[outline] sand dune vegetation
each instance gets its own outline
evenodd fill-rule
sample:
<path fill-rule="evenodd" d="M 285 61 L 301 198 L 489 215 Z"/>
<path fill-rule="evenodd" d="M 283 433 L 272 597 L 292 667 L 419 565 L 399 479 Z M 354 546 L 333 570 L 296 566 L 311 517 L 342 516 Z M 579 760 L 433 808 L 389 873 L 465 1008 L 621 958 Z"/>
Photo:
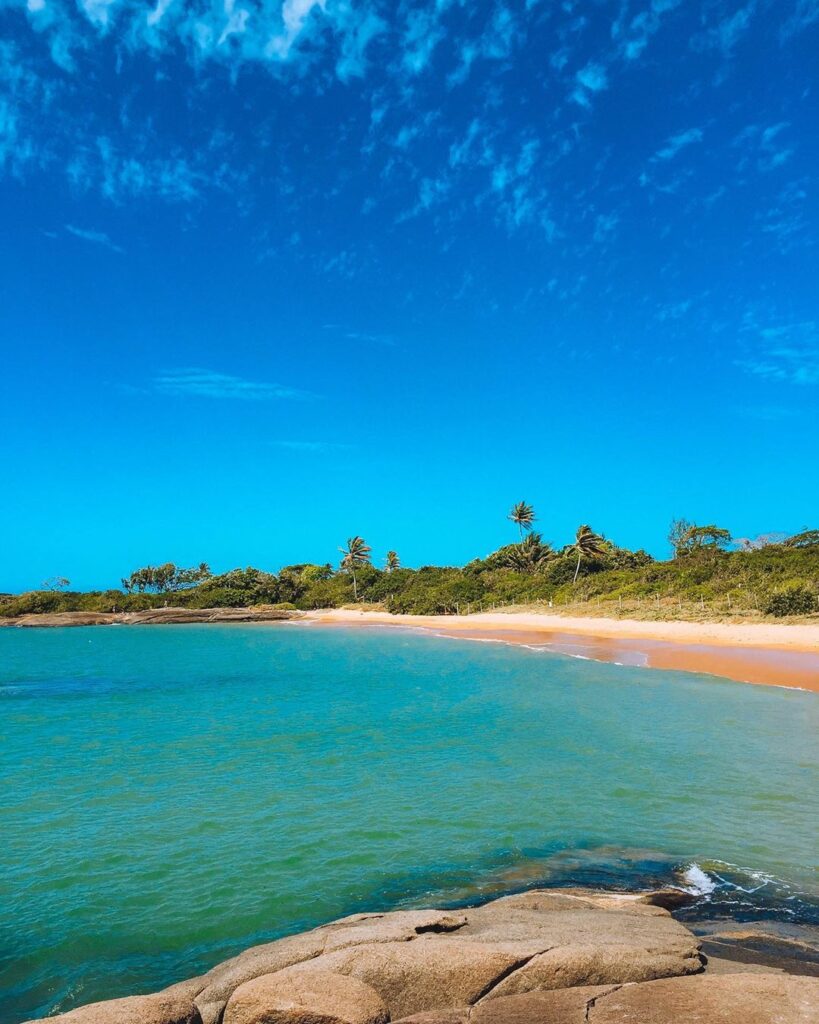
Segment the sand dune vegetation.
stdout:
<path fill-rule="evenodd" d="M 623 548 L 584 523 L 571 542 L 556 548 L 534 530 L 534 509 L 523 501 L 513 506 L 508 518 L 518 526 L 519 540 L 462 566 L 405 567 L 393 549 L 383 557 L 383 570 L 373 565 L 371 547 L 357 535 L 343 545 L 338 566 L 305 562 L 288 565 L 274 572 L 248 566 L 214 576 L 206 562 L 188 569 L 170 563 L 138 569 L 122 580 L 122 589 L 85 592 L 71 591 L 69 581 L 58 577 L 42 589 L 18 595 L 0 595 L 0 617 L 71 611 L 134 611 L 170 605 L 192 608 L 275 606 L 305 610 L 359 604 L 407 614 L 464 614 L 512 606 L 545 608 L 582 614 L 650 618 L 801 618 L 819 615 L 819 530 L 805 530 L 793 536 L 773 535 L 736 539 L 724 528 L 675 520 L 668 534 L 673 556 L 660 561 L 644 550 Z"/>

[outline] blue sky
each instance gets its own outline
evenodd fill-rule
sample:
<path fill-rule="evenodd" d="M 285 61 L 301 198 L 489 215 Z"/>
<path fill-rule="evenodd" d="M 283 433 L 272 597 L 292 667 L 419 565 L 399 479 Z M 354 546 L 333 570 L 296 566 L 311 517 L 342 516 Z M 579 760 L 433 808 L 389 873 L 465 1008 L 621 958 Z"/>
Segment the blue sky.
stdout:
<path fill-rule="evenodd" d="M 819 504 L 819 209 L 817 205 L 819 0 L 600 0 L 398 3 L 298 0 L 0 0 L 0 473 L 0 590 L 27 588 L 56 573 L 83 587 L 110 585 L 146 561 L 209 562 L 216 568 L 333 559 L 346 536 L 362 533 L 378 558 L 394 547 L 406 564 L 461 563 L 515 538 L 505 512 L 521 497 L 535 504 L 543 536 L 562 545 L 582 521 L 622 544 L 663 554 L 671 516 L 718 522 L 741 536 L 814 525 Z"/>

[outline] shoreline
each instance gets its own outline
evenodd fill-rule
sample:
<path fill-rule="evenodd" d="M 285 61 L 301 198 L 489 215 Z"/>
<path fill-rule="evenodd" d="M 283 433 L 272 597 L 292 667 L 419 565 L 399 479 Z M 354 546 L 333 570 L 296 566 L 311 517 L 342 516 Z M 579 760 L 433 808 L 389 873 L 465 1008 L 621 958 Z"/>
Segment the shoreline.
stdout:
<path fill-rule="evenodd" d="M 468 615 L 412 615 L 351 608 L 299 611 L 267 606 L 197 609 L 174 607 L 155 608 L 137 612 L 70 612 L 31 614 L 15 618 L 0 618 L 0 628 L 50 628 L 107 625 L 262 624 L 287 621 L 329 626 L 407 628 L 455 639 L 512 644 L 588 660 L 631 666 L 699 673 L 739 682 L 819 692 L 819 623 L 657 621 L 574 616 L 543 612 L 507 611 L 480 612 Z"/>
<path fill-rule="evenodd" d="M 672 916 L 672 911 L 694 902 L 690 892 L 676 888 L 623 891 L 584 887 L 533 888 L 456 907 L 426 907 L 357 913 L 250 948 L 202 973 L 155 992 L 85 1004 L 46 1019 L 67 1024 L 245 1024 L 323 1022 L 330 1024 L 469 1024 L 536 1024 L 541 1021 L 611 1024 L 645 1019 L 664 1024 L 695 1018 L 704 1024 L 777 1020 L 783 1024 L 808 1024 L 819 993 L 819 951 L 812 930 L 792 937 L 761 921 L 738 927 L 721 920 L 696 931 Z M 613 1011 L 597 1018 L 592 1011 L 602 1002 Z"/>
<path fill-rule="evenodd" d="M 819 693 L 819 625 L 764 623 L 708 623 L 623 620 L 523 612 L 487 612 L 464 616 L 419 616 L 347 609 L 329 609 L 304 613 L 300 620 L 326 625 L 410 627 L 435 634 L 465 640 L 502 642 L 607 663 L 707 674 L 737 682 L 802 689 Z"/>

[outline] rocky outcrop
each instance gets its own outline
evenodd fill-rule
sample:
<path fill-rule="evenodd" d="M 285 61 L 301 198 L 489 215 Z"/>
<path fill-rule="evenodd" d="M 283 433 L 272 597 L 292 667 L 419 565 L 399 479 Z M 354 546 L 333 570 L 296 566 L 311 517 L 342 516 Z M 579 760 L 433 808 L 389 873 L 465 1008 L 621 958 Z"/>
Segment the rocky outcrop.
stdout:
<path fill-rule="evenodd" d="M 502 998 L 489 1003 L 482 1003 L 466 1011 L 469 1024 L 815 1024 L 819 1019 L 819 983 L 814 979 L 773 974 L 713 976 L 706 974 L 691 978 L 677 978 L 620 986 L 598 986 L 536 992 Z M 448 1016 L 407 1017 L 399 1024 L 451 1024 Z"/>
<path fill-rule="evenodd" d="M 443 934 L 456 930 L 465 924 L 466 918 L 443 911 L 422 910 L 397 912 L 380 915 L 355 915 L 303 934 L 289 937 L 249 949 L 238 956 L 219 965 L 201 978 L 196 1004 L 204 1024 L 218 1024 L 228 999 L 238 986 L 262 975 L 279 971 L 298 963 L 311 962 L 314 968 L 319 969 L 318 959 L 321 955 L 353 946 L 377 943 L 408 942 L 426 934 Z"/>
<path fill-rule="evenodd" d="M 184 624 L 191 623 L 254 622 L 279 621 L 300 617 L 301 613 L 279 608 L 259 606 L 246 608 L 157 608 L 136 612 L 67 612 L 32 614 L 9 618 L 0 617 L 0 626 L 28 628 L 103 625 Z"/>
<path fill-rule="evenodd" d="M 225 1011 L 224 1024 L 334 1024 L 387 1024 L 389 1017 L 387 1007 L 376 991 L 361 981 L 318 970 L 305 971 L 300 965 L 272 974 L 267 974 L 241 985 L 231 996 Z"/>
<path fill-rule="evenodd" d="M 719 971 L 709 972 L 697 938 L 663 908 L 669 894 L 625 895 L 576 889 L 531 891 L 458 912 L 427 910 L 355 915 L 311 931 L 250 949 L 201 976 L 153 995 L 93 1004 L 56 1018 L 66 1024 L 384 1024 L 401 1021 L 405 1024 L 673 1024 L 819 1024 L 819 979 L 793 976 L 758 965 L 720 961 Z"/>
<path fill-rule="evenodd" d="M 200 1016 L 189 991 L 185 992 L 186 982 L 158 993 L 109 1000 L 86 1005 L 51 1019 L 58 1020 L 63 1024 L 138 1024 L 201 1024 Z"/>

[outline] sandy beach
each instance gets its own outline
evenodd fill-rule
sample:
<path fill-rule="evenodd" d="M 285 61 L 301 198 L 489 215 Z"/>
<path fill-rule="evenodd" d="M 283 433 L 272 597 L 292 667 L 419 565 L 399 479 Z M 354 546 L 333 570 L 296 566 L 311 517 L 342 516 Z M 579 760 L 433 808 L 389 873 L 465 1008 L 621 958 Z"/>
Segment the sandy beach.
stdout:
<path fill-rule="evenodd" d="M 697 672 L 742 682 L 800 688 L 819 692 L 819 624 L 659 622 L 571 616 L 529 612 L 491 612 L 462 616 L 415 616 L 349 609 L 331 609 L 306 614 L 306 618 L 323 624 L 402 626 L 432 631 L 438 634 L 474 640 L 495 641 L 549 649 L 559 653 L 601 661 L 664 669 Z"/>

